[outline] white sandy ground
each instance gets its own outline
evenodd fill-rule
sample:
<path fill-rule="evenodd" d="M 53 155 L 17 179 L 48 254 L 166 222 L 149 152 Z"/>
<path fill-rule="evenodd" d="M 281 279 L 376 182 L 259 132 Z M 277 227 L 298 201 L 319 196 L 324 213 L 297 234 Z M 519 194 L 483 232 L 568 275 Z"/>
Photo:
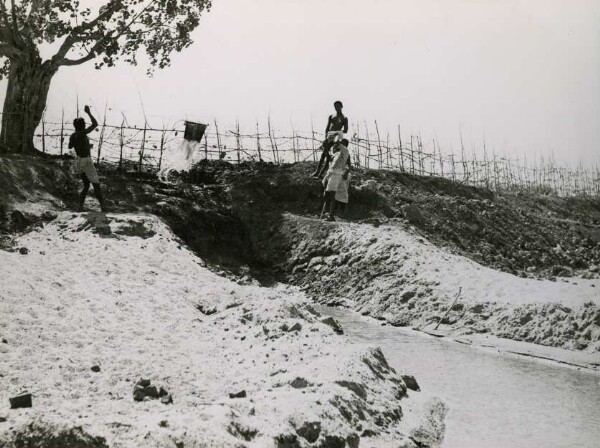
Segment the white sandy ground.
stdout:
<path fill-rule="evenodd" d="M 353 223 L 338 223 L 329 235 L 328 244 L 333 245 L 339 242 L 339 246 L 350 248 L 344 255 L 376 260 L 386 257 L 391 263 L 401 259 L 401 262 L 391 275 L 382 275 L 370 281 L 374 289 L 385 289 L 387 281 L 395 281 L 399 277 L 410 278 L 411 282 L 425 284 L 431 287 L 436 295 L 453 298 L 461 287 L 460 301 L 474 303 L 493 302 L 510 304 L 516 306 L 531 303 L 559 303 L 574 307 L 580 306 L 587 302 L 600 303 L 600 279 L 569 278 L 555 281 L 524 278 L 485 267 L 463 256 L 453 254 L 432 244 L 424 238 L 397 226 L 383 225 L 377 228 Z"/>
<path fill-rule="evenodd" d="M 287 288 L 272 289 L 251 285 L 241 285 L 214 274 L 203 266 L 203 262 L 181 244 L 158 218 L 144 215 L 109 215 L 110 224 L 106 224 L 102 215 L 62 212 L 57 219 L 17 239 L 17 245 L 28 249 L 28 254 L 0 251 L 0 338 L 7 340 L 0 344 L 0 418 L 0 442 L 10 439 L 9 434 L 31 422 L 81 427 L 90 434 L 105 437 L 110 447 L 271 447 L 277 435 L 291 433 L 304 422 L 321 421 L 322 433 L 344 436 L 366 429 L 381 430 L 374 420 L 401 405 L 406 418 L 400 425 L 390 423 L 380 437 L 361 438 L 361 447 L 416 446 L 403 436 L 418 428 L 431 403 L 425 393 L 409 392 L 408 398 L 395 399 L 405 386 L 395 373 L 385 372 L 379 378 L 363 359 L 377 365 L 377 352 L 356 349 L 306 308 L 308 298 Z M 166 406 L 157 400 L 133 402 L 134 383 L 144 377 L 172 393 L 175 403 Z M 33 408 L 9 410 L 9 398 L 23 391 L 33 393 Z M 360 406 L 368 411 L 364 420 L 347 421 L 340 414 L 340 407 Z M 359 399 L 353 391 L 334 383 L 343 379 L 364 385 L 368 399 Z M 156 233 L 148 238 L 118 234 L 119 230 L 145 228 Z M 288 383 L 299 377 L 310 383 L 304 388 L 294 388 Z M 280 326 L 301 323 L 300 331 L 284 331 Z M 232 399 L 227 394 L 246 390 L 248 397 Z M 253 440 L 245 440 L 242 433 L 257 431 Z M 197 309 L 198 304 L 205 311 L 214 308 L 217 312 L 208 316 Z M 89 370 L 94 364 L 102 368 L 97 374 Z"/>
<path fill-rule="evenodd" d="M 314 239 L 315 229 L 314 220 L 286 214 L 284 224 L 287 233 L 298 236 L 299 242 L 292 252 L 293 269 L 305 289 L 331 303 L 335 303 L 394 323 L 405 315 L 413 313 L 412 327 L 440 336 L 447 336 L 474 346 L 492 346 L 503 353 L 520 353 L 526 356 L 544 358 L 600 371 L 600 352 L 597 340 L 600 328 L 596 322 L 577 321 L 577 316 L 573 322 L 590 331 L 590 344 L 586 350 L 570 350 L 505 339 L 485 334 L 469 334 L 469 326 L 465 324 L 449 326 L 443 324 L 435 331 L 438 320 L 450 307 L 459 290 L 458 304 L 468 309 L 475 305 L 485 305 L 489 326 L 497 325 L 503 315 L 510 315 L 512 310 L 530 307 L 559 306 L 575 312 L 593 304 L 600 305 L 600 279 L 560 278 L 555 281 L 520 277 L 485 267 L 469 259 L 435 246 L 410 226 L 396 225 L 375 226 L 344 222 L 320 223 L 320 238 Z M 532 330 L 541 333 L 560 323 L 561 317 L 567 314 L 556 312 Z M 430 304 L 436 298 L 435 306 L 425 310 L 417 309 L 421 303 Z M 416 305 L 414 313 L 407 304 L 407 300 Z M 313 255 L 324 251 L 333 254 L 328 256 Z"/>

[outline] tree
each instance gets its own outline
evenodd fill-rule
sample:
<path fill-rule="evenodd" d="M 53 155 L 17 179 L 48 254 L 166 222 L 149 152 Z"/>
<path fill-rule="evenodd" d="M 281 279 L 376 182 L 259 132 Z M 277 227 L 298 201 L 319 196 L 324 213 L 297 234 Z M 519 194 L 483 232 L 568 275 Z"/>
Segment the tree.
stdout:
<path fill-rule="evenodd" d="M 209 0 L 0 0 L 0 79 L 8 76 L 8 84 L 3 109 L 0 139 L 0 152 L 34 152 L 33 136 L 44 111 L 51 80 L 61 67 L 76 66 L 94 60 L 97 69 L 113 66 L 119 59 L 136 66 L 138 53 L 145 50 L 150 63 L 149 72 L 169 65 L 172 52 L 182 50 L 192 44 L 191 33 L 199 24 L 201 14 L 212 6 Z M 43 60 L 40 54 L 40 48 L 52 50 L 53 56 Z"/>

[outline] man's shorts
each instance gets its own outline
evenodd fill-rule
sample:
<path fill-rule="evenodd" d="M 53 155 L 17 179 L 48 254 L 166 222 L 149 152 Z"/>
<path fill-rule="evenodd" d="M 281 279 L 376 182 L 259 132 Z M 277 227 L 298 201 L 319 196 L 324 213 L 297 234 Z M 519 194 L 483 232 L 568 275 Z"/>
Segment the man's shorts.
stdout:
<path fill-rule="evenodd" d="M 99 183 L 99 178 L 91 157 L 77 157 L 76 162 L 76 168 L 78 175 L 85 174 L 90 183 L 94 184 Z"/>

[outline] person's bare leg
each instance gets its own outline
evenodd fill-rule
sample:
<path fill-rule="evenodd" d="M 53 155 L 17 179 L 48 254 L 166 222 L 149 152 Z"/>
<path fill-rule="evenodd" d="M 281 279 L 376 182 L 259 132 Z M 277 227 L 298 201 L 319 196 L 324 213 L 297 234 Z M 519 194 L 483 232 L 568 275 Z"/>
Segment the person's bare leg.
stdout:
<path fill-rule="evenodd" d="M 312 177 L 318 178 L 319 177 L 322 170 L 322 166 L 327 158 L 328 149 L 323 146 L 322 147 L 322 151 L 320 159 L 317 168 L 313 174 L 312 173 Z"/>
<path fill-rule="evenodd" d="M 327 191 L 326 194 L 326 201 L 327 209 L 329 212 L 328 219 L 326 220 L 330 221 L 334 221 L 335 219 L 335 203 L 336 205 L 335 196 L 335 191 Z"/>
<path fill-rule="evenodd" d="M 329 221 L 334 221 L 335 219 L 335 207 L 337 203 L 335 199 L 335 191 L 329 191 L 330 195 L 331 195 L 329 201 Z"/>
<path fill-rule="evenodd" d="M 83 210 L 84 203 L 89 189 L 90 183 L 85 173 L 81 173 L 81 178 L 83 182 L 83 188 L 79 196 L 79 211 Z"/>
<path fill-rule="evenodd" d="M 100 184 L 98 183 L 94 183 L 93 186 L 96 197 L 98 200 L 100 204 L 102 212 L 106 212 L 107 211 L 102 193 Z"/>

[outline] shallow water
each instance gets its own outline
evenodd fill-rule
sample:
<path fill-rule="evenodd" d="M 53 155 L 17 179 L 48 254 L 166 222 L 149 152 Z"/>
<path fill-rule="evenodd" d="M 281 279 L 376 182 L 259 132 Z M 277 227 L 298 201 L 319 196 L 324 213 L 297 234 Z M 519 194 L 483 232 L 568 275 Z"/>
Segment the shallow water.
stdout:
<path fill-rule="evenodd" d="M 437 395 L 450 406 L 446 422 L 447 428 L 443 448 L 584 448 L 600 448 L 600 375 L 594 373 L 476 349 L 446 340 L 428 337 L 408 330 L 381 325 L 376 321 L 347 310 L 322 307 L 318 311 L 336 317 L 353 343 L 380 346 L 389 362 L 400 373 L 415 375 L 422 390 Z"/>

